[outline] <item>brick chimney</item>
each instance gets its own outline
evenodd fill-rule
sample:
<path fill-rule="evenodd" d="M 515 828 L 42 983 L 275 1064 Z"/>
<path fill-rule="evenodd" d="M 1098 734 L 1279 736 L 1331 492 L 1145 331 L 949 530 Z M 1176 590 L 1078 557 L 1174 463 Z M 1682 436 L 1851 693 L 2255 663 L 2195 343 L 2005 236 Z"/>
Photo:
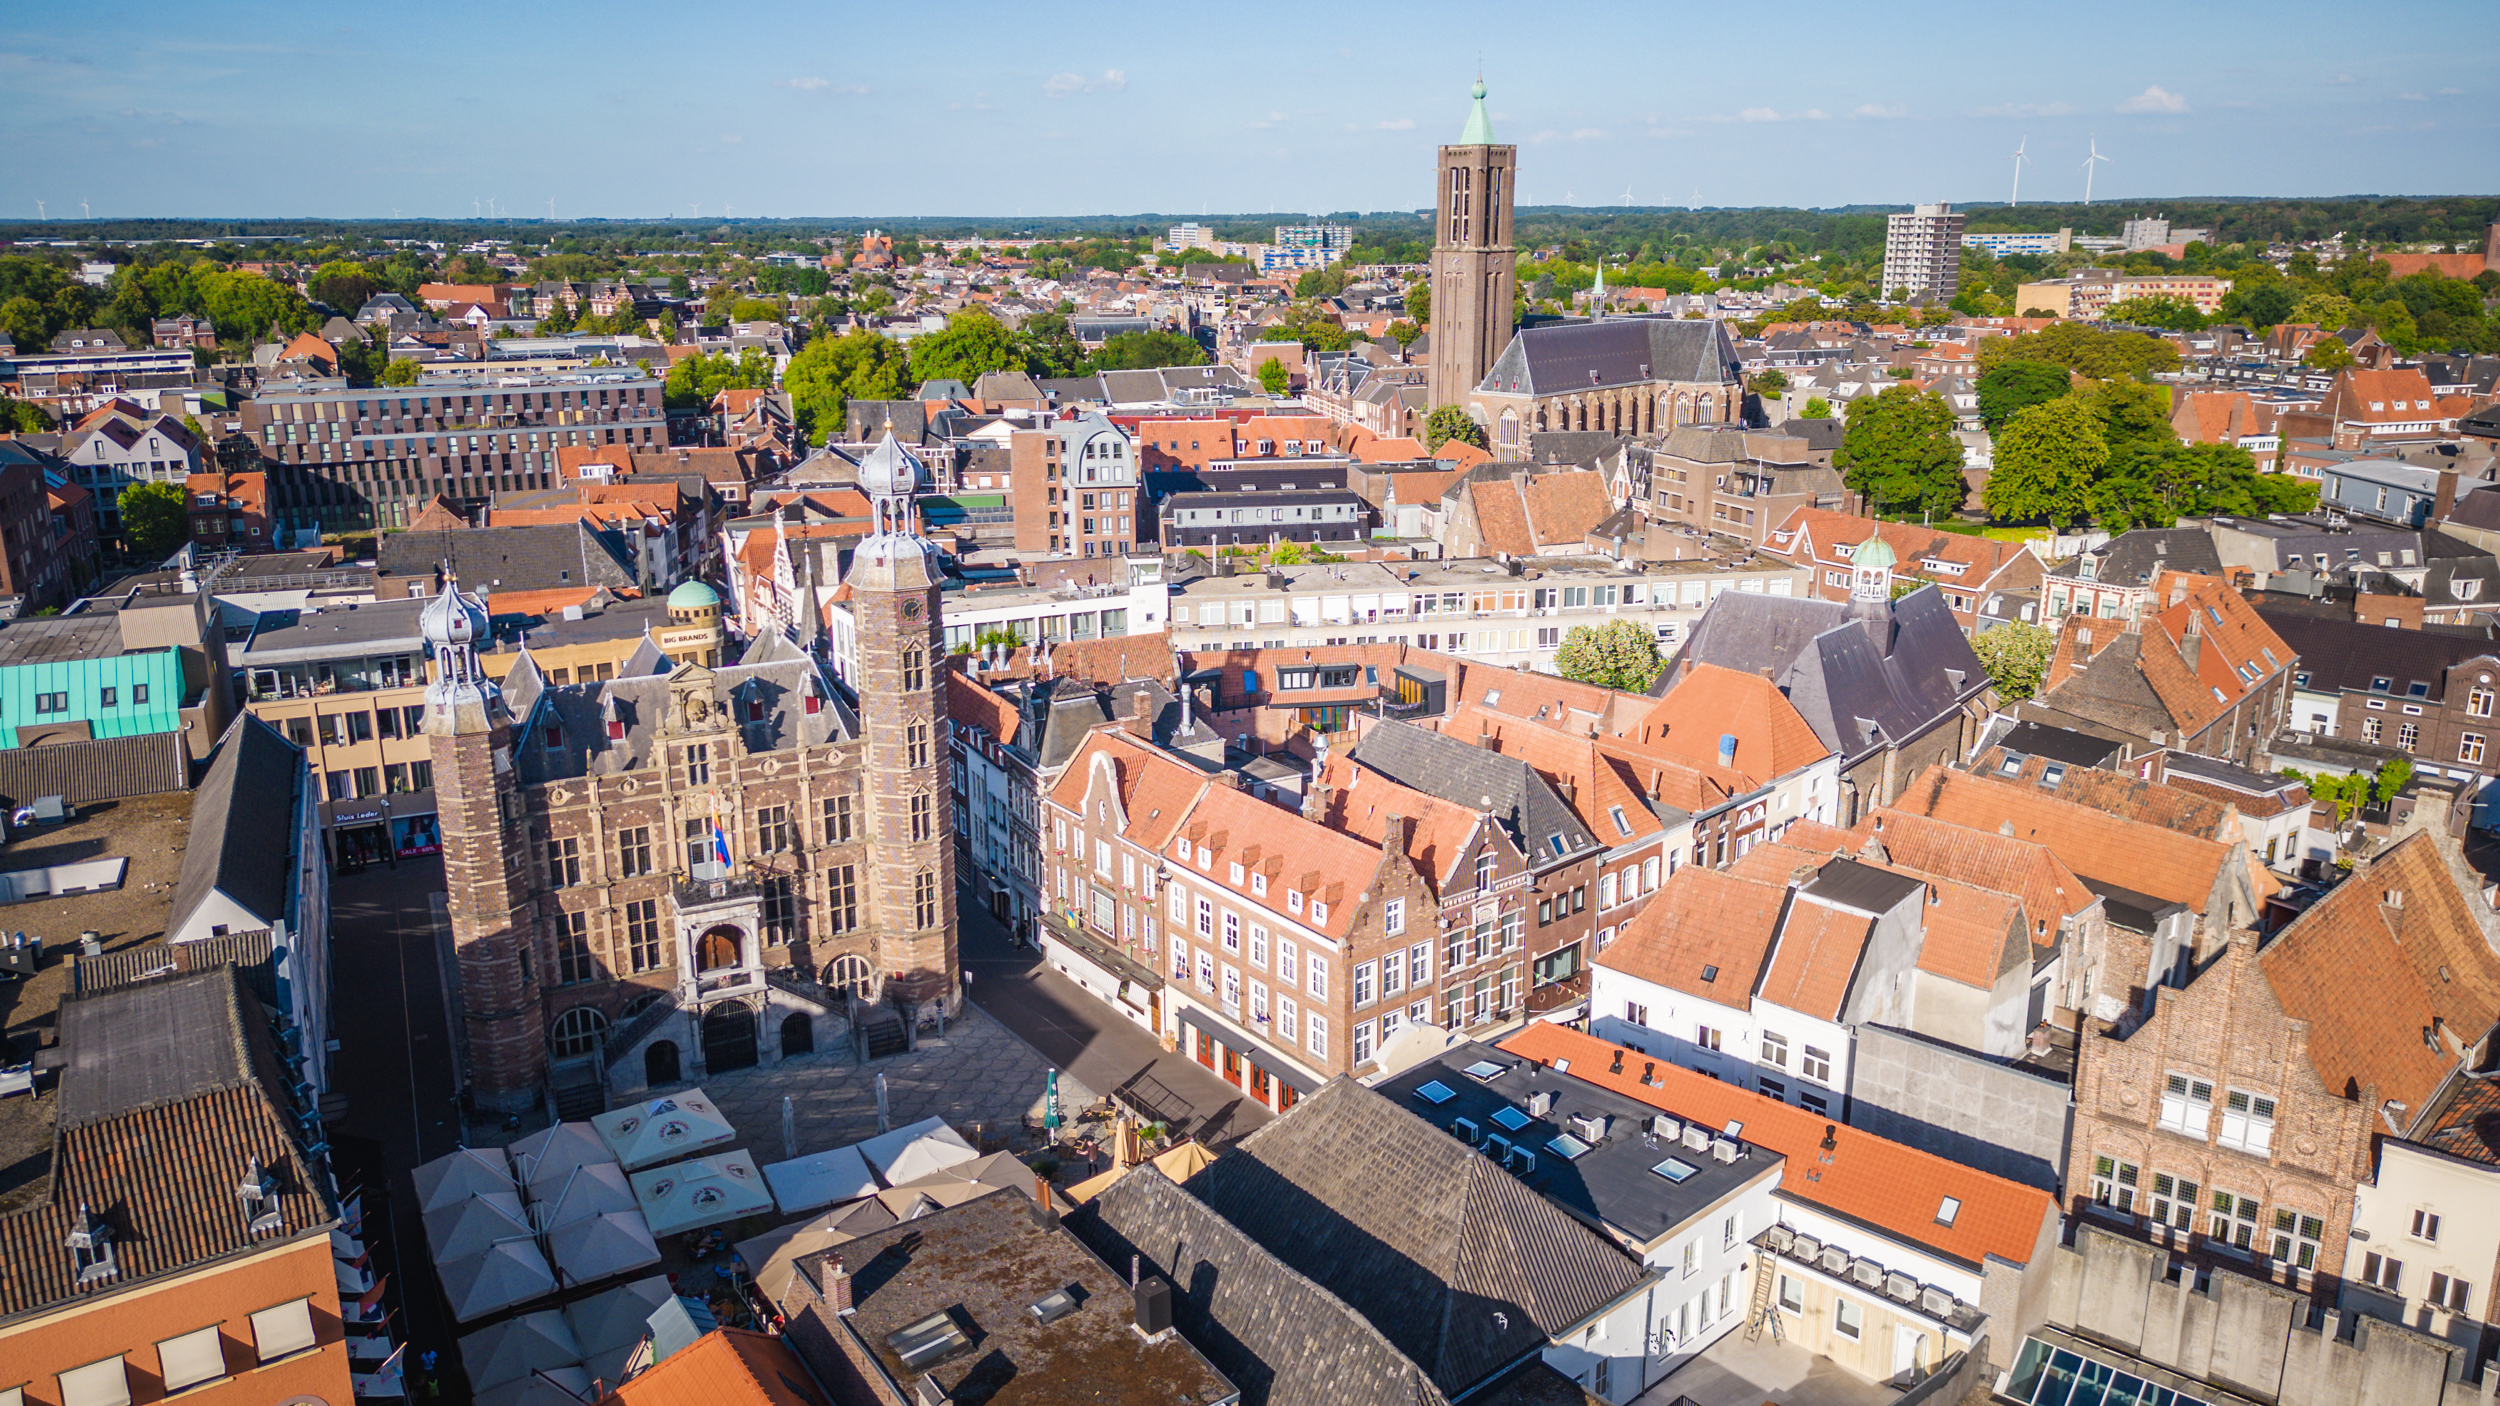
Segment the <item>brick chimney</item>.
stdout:
<path fill-rule="evenodd" d="M 2452 515 L 2455 507 L 2460 474 L 2454 469 L 2443 469 L 2438 472 L 2436 496 L 2431 515 L 2431 524 L 2444 521 Z"/>
<path fill-rule="evenodd" d="M 829 1259 L 824 1296 L 827 1305 L 838 1315 L 853 1314 L 852 1278 L 839 1256 Z"/>
<path fill-rule="evenodd" d="M 1410 852 L 1413 840 L 1414 818 L 1392 812 L 1386 819 L 1382 844 L 1383 849 L 1400 853 Z"/>

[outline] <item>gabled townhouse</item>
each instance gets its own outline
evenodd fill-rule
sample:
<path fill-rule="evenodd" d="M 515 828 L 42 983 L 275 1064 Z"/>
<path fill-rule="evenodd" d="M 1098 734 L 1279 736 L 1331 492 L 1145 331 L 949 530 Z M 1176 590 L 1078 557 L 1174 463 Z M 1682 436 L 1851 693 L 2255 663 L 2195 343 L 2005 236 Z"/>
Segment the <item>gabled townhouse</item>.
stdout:
<path fill-rule="evenodd" d="M 2297 656 L 2248 601 L 2218 578 L 2164 570 L 2153 583 L 2152 601 L 2138 618 L 2114 623 L 2071 616 L 2062 629 L 2036 704 L 2025 715 L 2076 718 L 2166 747 L 2241 763 L 2257 758 L 2288 716 Z"/>
<path fill-rule="evenodd" d="M 2376 1137 L 2372 1166 L 2354 1197 L 2352 1226 L 2343 1253 L 2340 1308 L 2410 1327 L 2461 1346 L 2476 1360 L 2488 1363 L 2500 1333 L 2500 1081 L 2465 1072 L 2448 1078 L 2408 1134 Z"/>
<path fill-rule="evenodd" d="M 1734 807 L 1695 826 L 1689 862 L 1722 866 L 1799 821 L 1832 822 L 1841 807 L 1840 756 L 1821 739 L 1770 678 L 1698 662 L 1677 677 L 1621 745 L 1696 770 L 1731 798 Z"/>
<path fill-rule="evenodd" d="M 175 416 L 147 410 L 127 399 L 114 399 L 86 413 L 63 435 L 58 453 L 69 465 L 73 480 L 98 496 L 101 534 L 111 539 L 119 536 L 118 500 L 123 490 L 140 482 L 181 484 L 207 466 L 208 447 Z"/>
<path fill-rule="evenodd" d="M 1581 554 L 1591 532 L 1617 509 L 1603 475 L 1589 470 L 1540 471 L 1496 464 L 1458 480 L 1444 496 L 1442 547 L 1451 557 L 1525 557 Z"/>
<path fill-rule="evenodd" d="M 1809 594 L 1820 600 L 1850 601 L 1862 564 L 1872 567 L 1867 544 L 1880 539 L 1891 552 L 1885 565 L 1894 579 L 1936 584 L 1957 623 L 1967 632 L 1976 622 L 1978 609 L 1989 593 L 2040 588 L 2045 569 L 2042 560 L 2022 544 L 1871 519 L 1820 508 L 1802 507 L 1790 513 L 1764 540 L 1764 551 L 1810 570 Z"/>
<path fill-rule="evenodd" d="M 2356 449 L 2397 441 L 2437 439 L 2455 433 L 2457 420 L 2472 403 L 2465 397 L 2439 397 L 2419 367 L 2375 369 L 2350 365 L 2339 371 L 2316 417 L 2330 427 L 2335 448 Z"/>
<path fill-rule="evenodd" d="M 2227 576 L 2209 533 L 2201 528 L 2131 529 L 2049 568 L 2042 583 L 2044 620 L 2052 625 L 2070 615 L 2092 619 L 2123 621 L 2139 619 L 2146 601 L 2153 598 L 2155 578 L 2172 571 L 2219 578 Z"/>
<path fill-rule="evenodd" d="M 2271 609 L 2262 616 L 2298 655 L 2289 728 L 2315 736 L 2344 738 L 2401 753 L 2419 768 L 2460 780 L 2491 774 L 2496 763 L 2493 748 L 2495 704 L 2500 701 L 2500 651 L 2487 640 L 2442 632 L 2395 630 Z"/>
<path fill-rule="evenodd" d="M 1888 804 L 1920 768 L 1956 762 L 1969 754 L 1983 732 L 1992 685 L 1940 591 L 1921 589 L 1894 601 L 1890 545 L 1877 539 L 1852 567 L 1853 589 L 1848 602 L 1784 599 L 1732 592 L 1717 597 L 1651 692 L 1664 695 L 1680 677 L 1705 664 L 1768 677 L 1826 747 L 1839 756 L 1839 798 L 1829 818 L 1845 826 L 1873 807 Z"/>
<path fill-rule="evenodd" d="M 2443 834 L 2421 829 L 2382 851 L 2270 939 L 2235 930 L 2223 951 L 2115 1023 L 2087 1022 L 2079 1048 L 2067 1196 L 2072 1209 L 2168 1249 L 2178 1262 L 2224 1265 L 2333 1304 L 2347 1277 L 2405 1293 L 2402 1240 L 2351 1244 L 2357 1187 L 2372 1174 L 2374 1144 L 2383 1137 L 2410 1138 L 2438 1123 L 2442 1092 L 2485 1064 L 2500 1017 L 2500 964 L 2489 935 L 2498 924 L 2478 888 L 2459 887 L 2462 858 Z"/>
<path fill-rule="evenodd" d="M 1740 1138 L 1756 1157 L 1774 1152 L 1785 1160 L 1770 1196 L 1775 1221 L 1738 1227 L 1754 1251 L 1751 1267 L 1735 1278 L 1744 1323 L 1834 1363 L 1865 1382 L 1910 1387 L 1983 1350 L 1982 1372 L 2007 1364 L 2033 1288 L 2034 1269 L 2057 1249 L 2061 1221 L 2052 1195 L 1749 1091 L 1744 1086 L 1645 1058 L 1639 1052 L 1591 1035 L 1541 1021 L 1502 1042 L 1502 1049 L 1655 1109 L 1652 1136 L 1688 1150 L 1696 1130 L 1705 1150 L 1719 1137 Z M 1670 1278 L 1659 1299 L 1672 1305 L 1690 1289 Z M 1703 1154 L 1671 1149 L 1668 1155 L 1689 1160 Z"/>
<path fill-rule="evenodd" d="M 2229 445 L 2246 449 L 2262 460 L 2269 460 L 2280 444 L 2272 402 L 2260 401 L 2247 391 L 2225 390 L 2183 390 L 2177 394 L 2170 425 L 2181 440 L 2187 443 Z"/>
<path fill-rule="evenodd" d="M 2041 844 L 2103 899 L 2106 922 L 2083 933 L 2101 943 L 2066 953 L 2064 981 L 2071 1007 L 2103 1021 L 2120 1019 L 2128 1006 L 2148 1006 L 2160 985 L 2180 982 L 2238 931 L 2255 923 L 2274 884 L 2238 844 L 2194 837 L 2058 797 L 2043 786 L 1935 767 L 1917 777 L 1896 803 L 1902 811 L 1960 827 Z"/>

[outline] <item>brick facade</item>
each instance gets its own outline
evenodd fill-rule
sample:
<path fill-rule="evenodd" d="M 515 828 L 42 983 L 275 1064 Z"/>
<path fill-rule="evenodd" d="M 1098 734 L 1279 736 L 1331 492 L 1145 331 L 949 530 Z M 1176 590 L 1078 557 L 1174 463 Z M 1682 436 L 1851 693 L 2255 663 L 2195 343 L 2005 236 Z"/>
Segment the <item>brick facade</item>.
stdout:
<path fill-rule="evenodd" d="M 536 925 L 531 913 L 522 825 L 510 757 L 511 733 L 508 719 L 473 729 L 436 729 L 429 719 L 449 915 L 457 964 L 467 1078 L 479 1106 L 508 1112 L 529 1106 L 546 1074 L 544 1015 L 540 997 Z"/>

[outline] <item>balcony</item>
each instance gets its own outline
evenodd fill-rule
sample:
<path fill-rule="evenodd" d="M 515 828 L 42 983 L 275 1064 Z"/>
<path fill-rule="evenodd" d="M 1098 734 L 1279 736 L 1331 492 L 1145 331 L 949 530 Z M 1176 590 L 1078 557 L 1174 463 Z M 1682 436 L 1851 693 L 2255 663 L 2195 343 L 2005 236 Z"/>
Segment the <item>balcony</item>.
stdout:
<path fill-rule="evenodd" d="M 671 890 L 674 903 L 680 911 L 759 899 L 762 885 L 753 877 L 741 877 L 733 867 L 719 864 L 697 865 L 690 873 L 674 877 Z"/>

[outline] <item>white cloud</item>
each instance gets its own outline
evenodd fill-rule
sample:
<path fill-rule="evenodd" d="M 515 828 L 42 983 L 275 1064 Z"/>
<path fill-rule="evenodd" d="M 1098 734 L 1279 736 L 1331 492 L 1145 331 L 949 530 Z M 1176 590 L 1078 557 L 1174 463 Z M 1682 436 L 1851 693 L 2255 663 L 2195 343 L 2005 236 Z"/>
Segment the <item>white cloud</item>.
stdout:
<path fill-rule="evenodd" d="M 2436 96 L 2463 96 L 2464 89 L 2453 87 L 2446 87 L 2436 90 Z"/>
<path fill-rule="evenodd" d="M 1983 117 L 2048 117 L 2077 115 L 2081 110 L 2063 101 L 2045 104 L 2004 104 L 1973 110 L 1969 115 Z"/>
<path fill-rule="evenodd" d="M 2422 93 L 2404 93 L 2398 95 L 2399 100 L 2411 102 L 2425 102 L 2428 98 Z"/>
<path fill-rule="evenodd" d="M 1572 140 L 1581 141 L 1603 139 L 1608 135 L 1603 129 L 1591 128 L 1575 129 L 1570 135 Z"/>
<path fill-rule="evenodd" d="M 2191 109 L 2183 95 L 2171 92 L 2157 85 L 2152 85 L 2142 92 L 2120 103 L 2116 110 L 2122 113 L 2186 113 Z"/>
<path fill-rule="evenodd" d="M 1101 75 L 1091 77 L 1071 72 L 1054 74 L 1044 82 L 1043 90 L 1046 97 L 1061 98 L 1088 92 L 1117 92 L 1126 89 L 1127 82 L 1124 72 L 1118 69 L 1106 69 Z"/>
<path fill-rule="evenodd" d="M 1376 125 L 1376 130 L 1393 131 L 1412 130 L 1416 125 L 1415 120 L 1408 118 L 1397 118 L 1380 121 Z"/>
<path fill-rule="evenodd" d="M 1271 111 L 1264 120 L 1254 121 L 1248 125 L 1254 129 L 1268 129 L 1281 125 L 1289 120 L 1288 114 L 1280 111 Z"/>
<path fill-rule="evenodd" d="M 1783 113 L 1769 107 L 1755 107 L 1741 110 L 1736 120 L 1749 123 L 1828 120 L 1828 114 L 1821 109 L 1811 108 L 1799 112 Z"/>
<path fill-rule="evenodd" d="M 1896 119 L 1905 117 L 1909 114 L 1906 104 L 1885 105 L 1870 103 L 1856 108 L 1852 115 L 1856 117 L 1876 119 Z"/>
<path fill-rule="evenodd" d="M 776 86 L 807 92 L 826 92 L 849 95 L 866 95 L 869 91 L 868 87 L 852 84 L 834 84 L 821 77 L 800 77 L 779 80 Z"/>
<path fill-rule="evenodd" d="M 743 135 L 733 134 L 723 134 L 720 139 L 725 144 L 742 144 L 745 140 Z"/>

